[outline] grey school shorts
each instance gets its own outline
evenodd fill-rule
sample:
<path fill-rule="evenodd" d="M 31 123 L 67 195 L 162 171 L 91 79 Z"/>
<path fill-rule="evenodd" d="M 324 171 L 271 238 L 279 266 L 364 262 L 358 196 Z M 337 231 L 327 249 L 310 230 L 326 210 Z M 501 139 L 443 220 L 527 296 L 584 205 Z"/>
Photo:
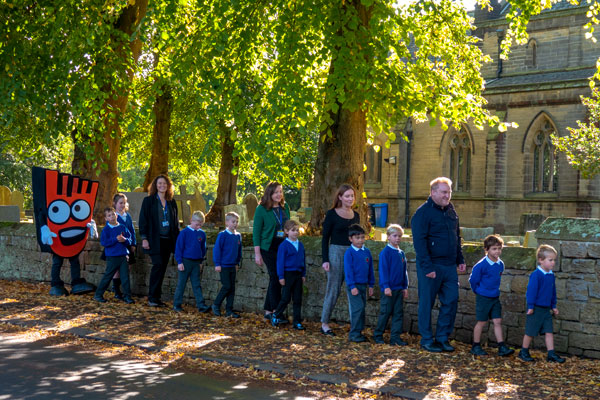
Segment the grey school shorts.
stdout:
<path fill-rule="evenodd" d="M 550 307 L 542 307 L 534 306 L 534 310 L 533 314 L 527 316 L 526 320 L 525 335 L 533 337 L 547 333 L 553 333 L 553 326 L 552 311 Z"/>
<path fill-rule="evenodd" d="M 494 298 L 476 294 L 476 321 L 487 321 L 491 319 L 496 319 L 501 318 L 501 305 L 498 297 Z"/>

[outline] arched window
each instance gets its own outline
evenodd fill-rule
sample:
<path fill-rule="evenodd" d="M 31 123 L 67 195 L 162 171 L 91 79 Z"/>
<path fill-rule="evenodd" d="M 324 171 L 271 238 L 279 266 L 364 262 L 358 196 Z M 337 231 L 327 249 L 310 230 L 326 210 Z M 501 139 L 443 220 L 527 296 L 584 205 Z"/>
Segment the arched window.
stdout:
<path fill-rule="evenodd" d="M 533 177 L 532 188 L 533 192 L 557 192 L 558 188 L 558 161 L 555 149 L 552 143 L 551 136 L 556 133 L 554 127 L 547 118 L 544 118 L 538 130 L 536 130 L 533 136 L 533 142 L 531 147 L 533 154 Z"/>
<path fill-rule="evenodd" d="M 449 139 L 450 169 L 450 178 L 453 182 L 453 190 L 459 192 L 467 192 L 470 190 L 471 170 L 471 154 L 472 150 L 471 141 L 467 131 L 463 126 L 459 131 L 454 131 Z"/>
<path fill-rule="evenodd" d="M 365 154 L 365 163 L 367 167 L 364 178 L 366 184 L 381 184 L 382 162 L 382 153 L 381 146 L 377 146 L 378 151 L 376 151 L 375 145 L 367 146 Z"/>
<path fill-rule="evenodd" d="M 532 68 L 537 68 L 537 41 L 534 39 L 530 39 L 527 45 L 526 50 L 526 66 Z"/>

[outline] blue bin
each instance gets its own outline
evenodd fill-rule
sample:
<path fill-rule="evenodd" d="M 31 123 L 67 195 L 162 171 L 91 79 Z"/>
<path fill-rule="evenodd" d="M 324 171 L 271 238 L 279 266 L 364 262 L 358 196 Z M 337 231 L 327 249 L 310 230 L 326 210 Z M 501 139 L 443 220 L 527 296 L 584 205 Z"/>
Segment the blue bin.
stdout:
<path fill-rule="evenodd" d="M 375 226 L 378 227 L 386 227 L 387 222 L 388 208 L 388 204 L 386 203 L 378 203 L 376 204 L 371 204 L 374 210 L 375 214 Z"/>

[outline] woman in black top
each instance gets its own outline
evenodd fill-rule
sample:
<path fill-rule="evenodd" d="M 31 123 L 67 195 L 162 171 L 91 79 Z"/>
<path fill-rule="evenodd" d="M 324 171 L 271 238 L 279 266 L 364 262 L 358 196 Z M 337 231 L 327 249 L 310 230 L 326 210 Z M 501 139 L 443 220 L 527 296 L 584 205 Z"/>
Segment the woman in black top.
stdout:
<path fill-rule="evenodd" d="M 360 223 L 360 218 L 358 213 L 352 209 L 355 199 L 355 190 L 351 185 L 345 184 L 338 189 L 334 198 L 333 206 L 326 214 L 322 229 L 322 252 L 323 262 L 322 266 L 327 274 L 327 283 L 323 306 L 321 321 L 322 325 L 321 332 L 326 335 L 335 335 L 329 326 L 330 317 L 339 296 L 344 276 L 344 267 L 343 263 L 345 251 L 349 248 L 350 244 L 348 236 L 348 228 L 350 225 Z"/>
<path fill-rule="evenodd" d="M 162 286 L 167 266 L 171 256 L 175 249 L 175 245 L 179 231 L 178 213 L 176 203 L 173 197 L 173 183 L 167 176 L 161 174 L 154 179 L 149 189 L 147 197 L 143 199 L 139 219 L 139 230 L 142 241 L 143 252 L 150 255 L 152 264 L 149 282 L 148 304 L 153 307 L 166 305 L 161 300 Z"/>

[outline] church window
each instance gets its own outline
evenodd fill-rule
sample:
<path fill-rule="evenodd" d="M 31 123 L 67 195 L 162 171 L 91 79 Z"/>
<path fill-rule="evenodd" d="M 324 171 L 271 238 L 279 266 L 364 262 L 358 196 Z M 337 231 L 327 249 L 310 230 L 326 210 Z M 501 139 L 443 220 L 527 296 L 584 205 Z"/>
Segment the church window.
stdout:
<path fill-rule="evenodd" d="M 532 188 L 533 192 L 556 192 L 558 188 L 558 161 L 556 152 L 550 136 L 556 133 L 551 123 L 546 119 L 540 128 L 535 134 L 533 138 L 533 177 Z"/>
<path fill-rule="evenodd" d="M 453 133 L 449 140 L 450 164 L 450 178 L 453 182 L 453 190 L 459 192 L 467 192 L 470 190 L 471 172 L 471 142 L 468 134 L 464 127 L 457 131 L 453 132 Z"/>
<path fill-rule="evenodd" d="M 373 145 L 367 147 L 365 155 L 365 163 L 367 168 L 365 172 L 365 184 L 377 184 L 381 183 L 382 163 L 382 151 L 380 146 Z M 376 151 L 376 147 L 378 151 Z"/>
<path fill-rule="evenodd" d="M 535 39 L 531 39 L 528 43 L 526 49 L 526 66 L 532 68 L 537 68 L 537 43 Z"/>

